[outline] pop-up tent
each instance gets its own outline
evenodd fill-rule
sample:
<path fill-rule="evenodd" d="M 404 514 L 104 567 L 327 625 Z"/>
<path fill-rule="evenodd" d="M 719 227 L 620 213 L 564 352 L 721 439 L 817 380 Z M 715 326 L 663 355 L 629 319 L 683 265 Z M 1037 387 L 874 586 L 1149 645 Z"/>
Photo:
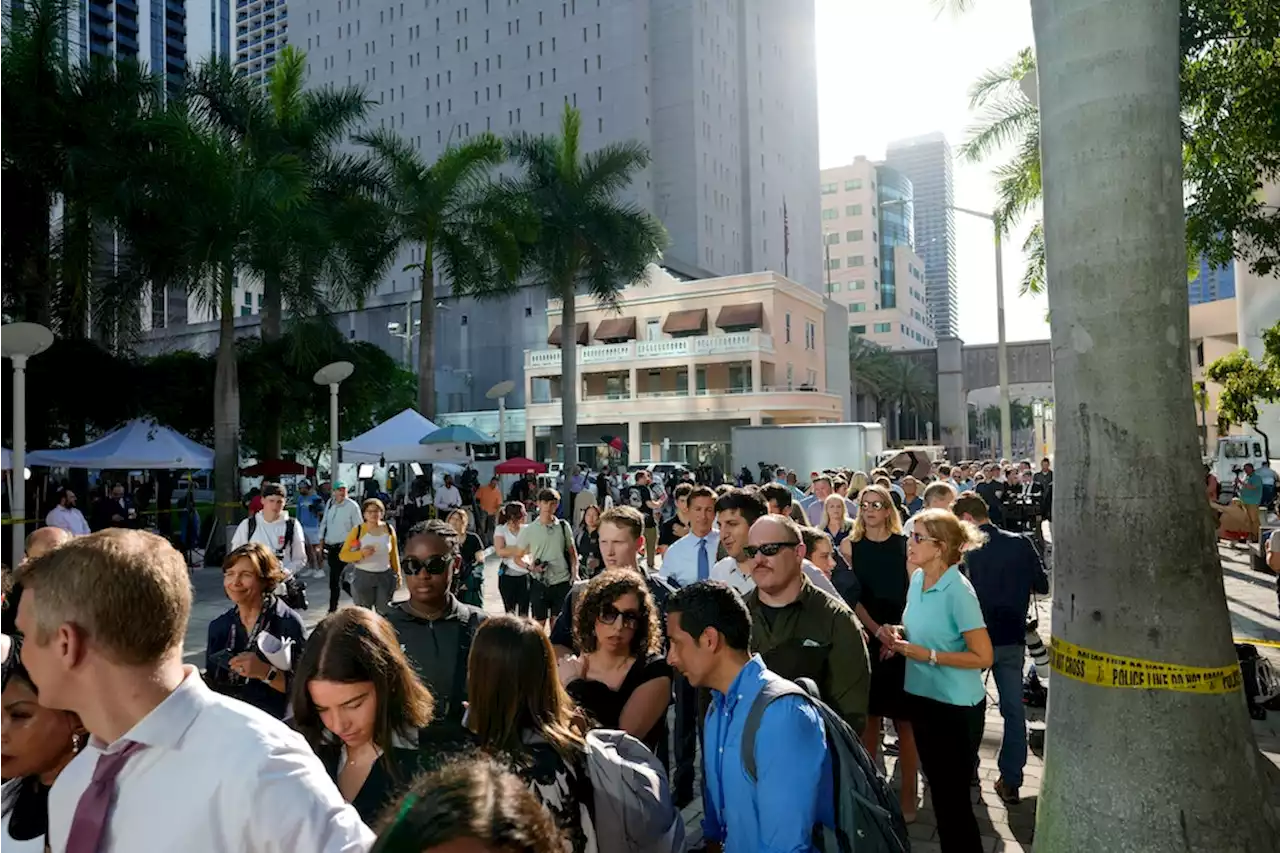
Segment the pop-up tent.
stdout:
<path fill-rule="evenodd" d="M 206 469 L 214 467 L 214 451 L 188 439 L 170 428 L 146 420 L 134 420 L 79 448 L 34 451 L 27 455 L 27 464 L 57 467 L 96 469 Z"/>
<path fill-rule="evenodd" d="M 411 407 L 403 411 L 390 419 L 342 444 L 343 462 L 353 463 L 382 461 L 386 463 L 403 462 L 433 463 L 440 462 L 469 462 L 465 445 L 453 443 L 445 444 L 421 444 L 421 439 L 440 428 Z"/>

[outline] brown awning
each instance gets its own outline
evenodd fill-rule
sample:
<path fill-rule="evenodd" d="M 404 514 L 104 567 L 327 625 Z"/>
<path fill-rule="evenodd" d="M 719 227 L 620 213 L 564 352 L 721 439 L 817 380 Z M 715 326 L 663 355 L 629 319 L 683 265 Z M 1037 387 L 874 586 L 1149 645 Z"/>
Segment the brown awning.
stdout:
<path fill-rule="evenodd" d="M 589 340 L 588 329 L 588 323 L 576 323 L 576 332 L 575 336 L 577 344 L 583 346 L 587 345 Z M 561 346 L 562 340 L 562 325 L 557 325 L 548 337 L 548 344 L 552 346 Z"/>
<path fill-rule="evenodd" d="M 663 333 L 672 334 L 706 333 L 707 328 L 707 309 L 691 309 L 693 310 L 675 311 L 668 314 L 662 327 Z"/>
<path fill-rule="evenodd" d="M 627 341 L 636 339 L 636 317 L 624 317 L 604 320 L 599 323 L 594 338 L 601 341 Z"/>
<path fill-rule="evenodd" d="M 722 329 L 762 328 L 764 316 L 763 304 L 758 302 L 724 306 L 717 317 L 716 326 Z"/>

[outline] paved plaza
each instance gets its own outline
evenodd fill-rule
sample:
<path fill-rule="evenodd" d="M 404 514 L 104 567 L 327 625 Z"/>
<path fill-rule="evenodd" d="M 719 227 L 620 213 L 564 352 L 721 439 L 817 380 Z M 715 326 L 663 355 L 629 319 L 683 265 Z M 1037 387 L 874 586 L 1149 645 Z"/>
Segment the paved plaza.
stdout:
<path fill-rule="evenodd" d="M 1026 766 L 1021 805 L 1007 806 L 996 796 L 992 787 L 998 775 L 996 759 L 1003 731 L 994 684 L 988 680 L 988 707 L 979 765 L 980 787 L 974 787 L 972 794 L 987 853 L 1032 851 L 1035 819 L 1043 771 L 1043 749 L 1033 747 Z M 1254 571 L 1243 548 L 1221 547 L 1225 589 L 1235 637 L 1258 643 L 1261 651 L 1280 672 L 1280 628 L 1274 577 Z M 220 570 L 203 567 L 192 572 L 196 601 L 187 637 L 187 661 L 202 666 L 209 622 L 228 607 L 222 591 Z M 1273 806 L 1280 814 L 1280 713 L 1272 712 L 1265 721 L 1253 722 L 1259 747 L 1272 763 Z M 927 785 L 920 784 L 923 800 L 916 823 L 909 827 L 915 853 L 940 853 Z M 309 631 L 324 616 L 328 593 L 327 580 L 308 580 L 309 609 L 302 614 Z M 503 611 L 497 588 L 497 561 L 491 558 L 486 568 L 485 609 L 496 614 Z M 684 810 L 691 843 L 700 839 L 701 801 L 697 799 Z M 1047 642 L 1049 631 L 1050 598 L 1040 601 L 1040 626 Z M 896 761 L 891 757 L 886 760 L 888 772 L 894 772 Z M 344 593 L 343 606 L 351 603 Z"/>

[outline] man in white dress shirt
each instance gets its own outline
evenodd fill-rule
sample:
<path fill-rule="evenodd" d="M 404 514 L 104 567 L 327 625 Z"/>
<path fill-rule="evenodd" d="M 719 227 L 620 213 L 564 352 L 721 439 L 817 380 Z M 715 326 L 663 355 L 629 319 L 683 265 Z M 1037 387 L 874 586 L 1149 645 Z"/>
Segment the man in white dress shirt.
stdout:
<path fill-rule="evenodd" d="M 181 851 L 185 853 L 247 853 L 290 850 L 356 853 L 370 849 L 374 836 L 343 798 L 302 736 L 256 708 L 209 691 L 196 668 L 183 665 L 183 642 L 193 600 L 185 560 L 162 538 L 142 531 L 111 529 L 74 540 L 19 570 L 25 588 L 16 621 L 26 638 L 22 657 L 45 705 L 76 712 L 92 735 L 89 743 L 61 772 L 49 796 L 48 842 L 53 853 L 129 853 L 136 851 Z"/>
<path fill-rule="evenodd" d="M 59 493 L 59 503 L 47 514 L 45 522 L 47 526 L 61 529 L 75 536 L 88 535 L 91 531 L 89 526 L 81 511 L 77 507 L 77 497 L 74 491 L 69 488 L 62 488 Z"/>

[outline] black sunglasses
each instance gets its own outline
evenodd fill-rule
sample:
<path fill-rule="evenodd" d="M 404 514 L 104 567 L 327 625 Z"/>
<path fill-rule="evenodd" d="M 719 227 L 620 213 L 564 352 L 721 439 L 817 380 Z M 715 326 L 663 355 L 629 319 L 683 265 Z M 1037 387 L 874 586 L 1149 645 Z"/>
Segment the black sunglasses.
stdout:
<path fill-rule="evenodd" d="M 441 575 L 453 567 L 454 559 L 453 555 L 438 555 L 424 560 L 414 557 L 405 557 L 401 559 L 402 572 L 407 576 L 415 576 L 424 571 L 431 575 Z"/>
<path fill-rule="evenodd" d="M 609 625 L 614 625 L 621 617 L 623 628 L 634 628 L 638 626 L 641 617 L 639 611 L 627 610 L 619 610 L 611 605 L 605 605 L 602 609 L 598 619 L 602 624 Z"/>
<path fill-rule="evenodd" d="M 859 508 L 865 510 L 882 510 L 887 508 L 889 506 L 883 501 L 876 500 L 878 501 L 864 501 L 859 504 Z"/>
<path fill-rule="evenodd" d="M 799 542 L 781 542 L 779 543 L 768 543 L 758 546 L 744 546 L 743 551 L 747 559 L 754 559 L 758 554 L 767 557 L 774 557 L 782 550 L 788 548 L 794 548 L 800 544 Z"/>

